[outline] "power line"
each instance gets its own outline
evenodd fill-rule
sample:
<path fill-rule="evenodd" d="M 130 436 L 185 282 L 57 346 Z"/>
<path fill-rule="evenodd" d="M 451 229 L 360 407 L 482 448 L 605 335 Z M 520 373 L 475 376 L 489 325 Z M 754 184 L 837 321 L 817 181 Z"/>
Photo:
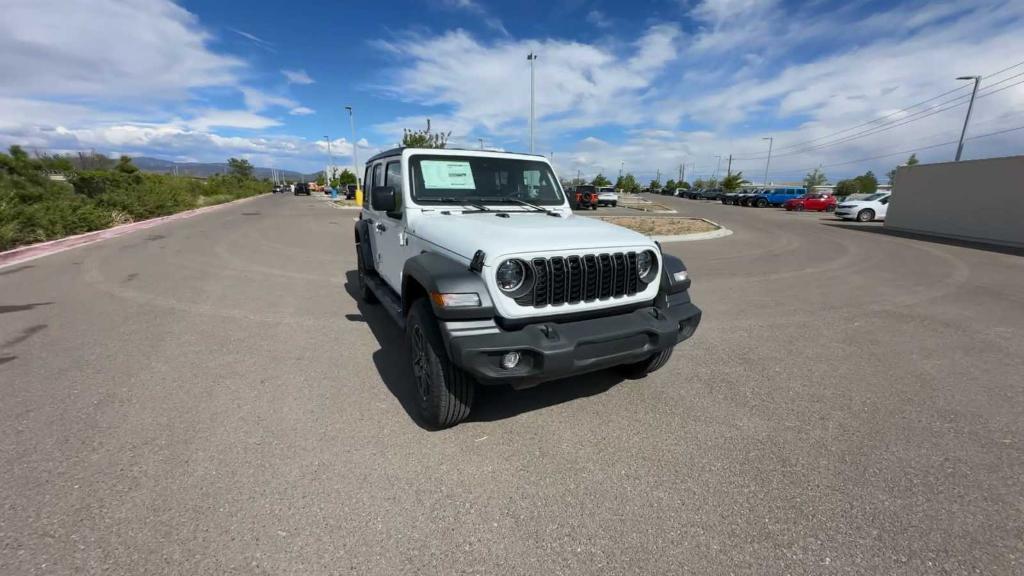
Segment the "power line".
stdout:
<path fill-rule="evenodd" d="M 862 127 L 880 123 L 884 125 L 884 121 L 908 111 L 956 92 L 966 90 L 969 86 L 963 85 L 901 109 L 882 117 L 867 121 L 857 125 L 829 134 L 805 141 L 783 146 L 777 149 L 784 151 L 805 146 L 811 143 L 829 139 Z M 1024 60 L 1017 63 L 987 75 L 982 78 L 992 78 L 1012 69 L 1024 65 Z M 965 99 L 969 96 L 965 94 L 936 105 L 943 106 L 960 99 Z M 986 88 L 998 85 L 1024 74 L 1020 73 L 990 85 Z M 749 160 L 764 160 L 765 156 L 755 156 L 749 157 L 743 156 L 736 159 Z M 927 111 L 920 111 L 910 115 L 916 115 Z M 818 145 L 809 148 L 814 150 Z M 785 155 L 790 154 L 787 152 L 779 155 Z"/>
<path fill-rule="evenodd" d="M 959 140 L 952 140 L 925 146 L 921 146 L 910 149 L 849 161 L 817 166 L 815 167 L 828 168 L 841 166 L 906 154 L 957 144 Z M 968 141 L 985 138 L 1021 130 L 1024 130 L 1024 125 L 1012 128 L 1006 129 L 969 137 L 964 140 Z M 792 173 L 805 172 L 815 169 L 813 168 L 789 169 L 785 169 L 777 171 L 785 174 Z"/>
<path fill-rule="evenodd" d="M 920 111 L 900 119 L 900 120 L 877 126 L 836 140 L 805 148 L 779 154 L 773 154 L 774 157 L 784 157 L 805 154 L 874 135 L 930 117 L 966 104 L 968 100 L 968 95 L 964 95 L 939 104 L 938 107 Z M 1024 79 L 995 90 L 990 89 L 1003 82 L 994 84 L 980 91 L 976 98 L 980 99 L 1024 83 Z M 745 158 L 745 160 L 764 160 L 765 157 Z M 1005 80 L 1008 80 L 1020 76 L 1024 76 L 1023 72 Z"/>

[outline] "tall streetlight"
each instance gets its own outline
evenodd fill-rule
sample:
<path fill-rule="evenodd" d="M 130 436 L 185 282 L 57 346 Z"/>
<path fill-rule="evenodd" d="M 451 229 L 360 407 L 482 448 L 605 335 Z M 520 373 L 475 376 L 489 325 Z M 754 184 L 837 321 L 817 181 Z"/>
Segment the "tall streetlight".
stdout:
<path fill-rule="evenodd" d="M 768 156 L 767 156 L 765 172 L 764 179 L 764 186 L 768 186 L 768 176 L 771 156 L 773 144 L 773 137 L 766 137 L 761 140 L 769 140 L 769 145 Z"/>
<path fill-rule="evenodd" d="M 478 138 L 479 144 L 479 149 L 482 150 L 484 149 L 484 142 L 482 138 Z"/>
<path fill-rule="evenodd" d="M 329 187 L 334 174 L 333 157 L 331 147 L 331 142 L 329 136 L 325 135 L 324 137 L 327 144 L 328 160 L 328 170 L 330 170 L 330 175 L 328 175 L 325 169 L 325 179 L 327 180 L 327 184 Z"/>
<path fill-rule="evenodd" d="M 720 163 L 722 156 L 720 155 L 716 155 L 716 168 L 714 173 L 712 177 L 712 179 L 717 179 L 718 174 L 720 169 Z"/>
<path fill-rule="evenodd" d="M 533 52 L 529 52 L 527 58 L 530 63 L 531 81 L 530 128 L 530 154 L 534 153 L 535 112 L 535 61 L 539 56 Z"/>
<path fill-rule="evenodd" d="M 357 149 L 358 145 L 356 139 L 356 135 L 354 123 L 354 112 L 352 106 L 347 106 L 344 108 L 348 111 L 350 119 L 350 126 L 352 134 L 352 145 L 353 171 L 357 181 L 356 200 L 358 205 L 362 205 L 362 192 L 361 183 L 358 170 Z"/>
<path fill-rule="evenodd" d="M 957 150 L 955 161 L 960 162 L 965 136 L 968 125 L 971 115 L 976 94 L 980 84 L 981 76 L 963 76 L 956 79 L 959 80 L 974 80 L 974 85 L 969 104 Z"/>

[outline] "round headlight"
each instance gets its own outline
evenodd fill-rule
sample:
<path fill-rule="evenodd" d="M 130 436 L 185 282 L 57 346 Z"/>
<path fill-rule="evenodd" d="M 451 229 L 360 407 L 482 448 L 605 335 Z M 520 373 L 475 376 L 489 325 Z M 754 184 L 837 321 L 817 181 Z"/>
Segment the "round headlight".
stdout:
<path fill-rule="evenodd" d="M 498 267 L 496 271 L 496 280 L 499 288 L 504 292 L 509 293 L 514 292 L 521 288 L 526 278 L 526 268 L 522 261 L 513 259 L 502 262 Z"/>
<path fill-rule="evenodd" d="M 656 258 L 653 252 L 649 251 L 645 251 L 637 254 L 637 273 L 641 280 L 646 283 L 653 281 L 653 273 L 656 266 Z"/>

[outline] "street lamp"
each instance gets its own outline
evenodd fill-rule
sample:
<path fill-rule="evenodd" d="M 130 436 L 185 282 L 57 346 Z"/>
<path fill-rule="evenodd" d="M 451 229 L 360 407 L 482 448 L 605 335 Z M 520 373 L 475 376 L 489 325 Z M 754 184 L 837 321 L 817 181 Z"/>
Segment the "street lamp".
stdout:
<path fill-rule="evenodd" d="M 478 138 L 479 144 L 479 149 L 482 150 L 484 149 L 484 142 L 482 138 Z"/>
<path fill-rule="evenodd" d="M 350 126 L 352 134 L 352 146 L 353 168 L 354 174 L 357 180 L 356 189 L 357 198 L 356 196 L 357 204 L 362 205 L 362 192 L 358 169 L 357 148 L 356 134 L 354 124 L 354 112 L 352 106 L 347 106 L 344 108 L 348 111 L 350 119 Z"/>
<path fill-rule="evenodd" d="M 764 186 L 768 186 L 768 176 L 771 156 L 773 144 L 773 137 L 766 137 L 761 140 L 769 140 L 769 145 L 768 156 L 767 156 L 765 172 L 764 179 Z"/>
<path fill-rule="evenodd" d="M 534 153 L 535 112 L 535 76 L 534 65 L 535 61 L 539 56 L 533 52 L 529 52 L 527 58 L 530 63 L 531 81 L 530 122 L 530 154 Z"/>
<path fill-rule="evenodd" d="M 957 78 L 957 80 L 974 80 L 974 85 L 969 104 L 957 150 L 955 161 L 960 162 L 965 136 L 968 125 L 971 115 L 976 94 L 980 84 L 981 76 L 962 76 Z"/>

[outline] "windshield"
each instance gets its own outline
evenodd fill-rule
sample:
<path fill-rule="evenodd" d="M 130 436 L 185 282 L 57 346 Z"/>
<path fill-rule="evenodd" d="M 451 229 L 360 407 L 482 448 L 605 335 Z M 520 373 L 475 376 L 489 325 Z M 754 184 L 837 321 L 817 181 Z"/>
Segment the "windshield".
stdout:
<path fill-rule="evenodd" d="M 887 196 L 888 196 L 888 194 L 880 193 L 878 194 L 873 194 L 863 198 L 863 201 L 873 201 L 881 199 Z"/>
<path fill-rule="evenodd" d="M 600 188 L 600 193 L 614 193 L 615 189 L 610 187 L 604 187 Z"/>
<path fill-rule="evenodd" d="M 409 161 L 412 187 L 411 194 L 414 201 L 418 203 L 456 204 L 466 201 L 474 201 L 483 203 L 518 200 L 540 205 L 559 205 L 564 203 L 564 197 L 551 169 L 545 162 L 510 158 L 435 155 L 415 155 Z"/>

